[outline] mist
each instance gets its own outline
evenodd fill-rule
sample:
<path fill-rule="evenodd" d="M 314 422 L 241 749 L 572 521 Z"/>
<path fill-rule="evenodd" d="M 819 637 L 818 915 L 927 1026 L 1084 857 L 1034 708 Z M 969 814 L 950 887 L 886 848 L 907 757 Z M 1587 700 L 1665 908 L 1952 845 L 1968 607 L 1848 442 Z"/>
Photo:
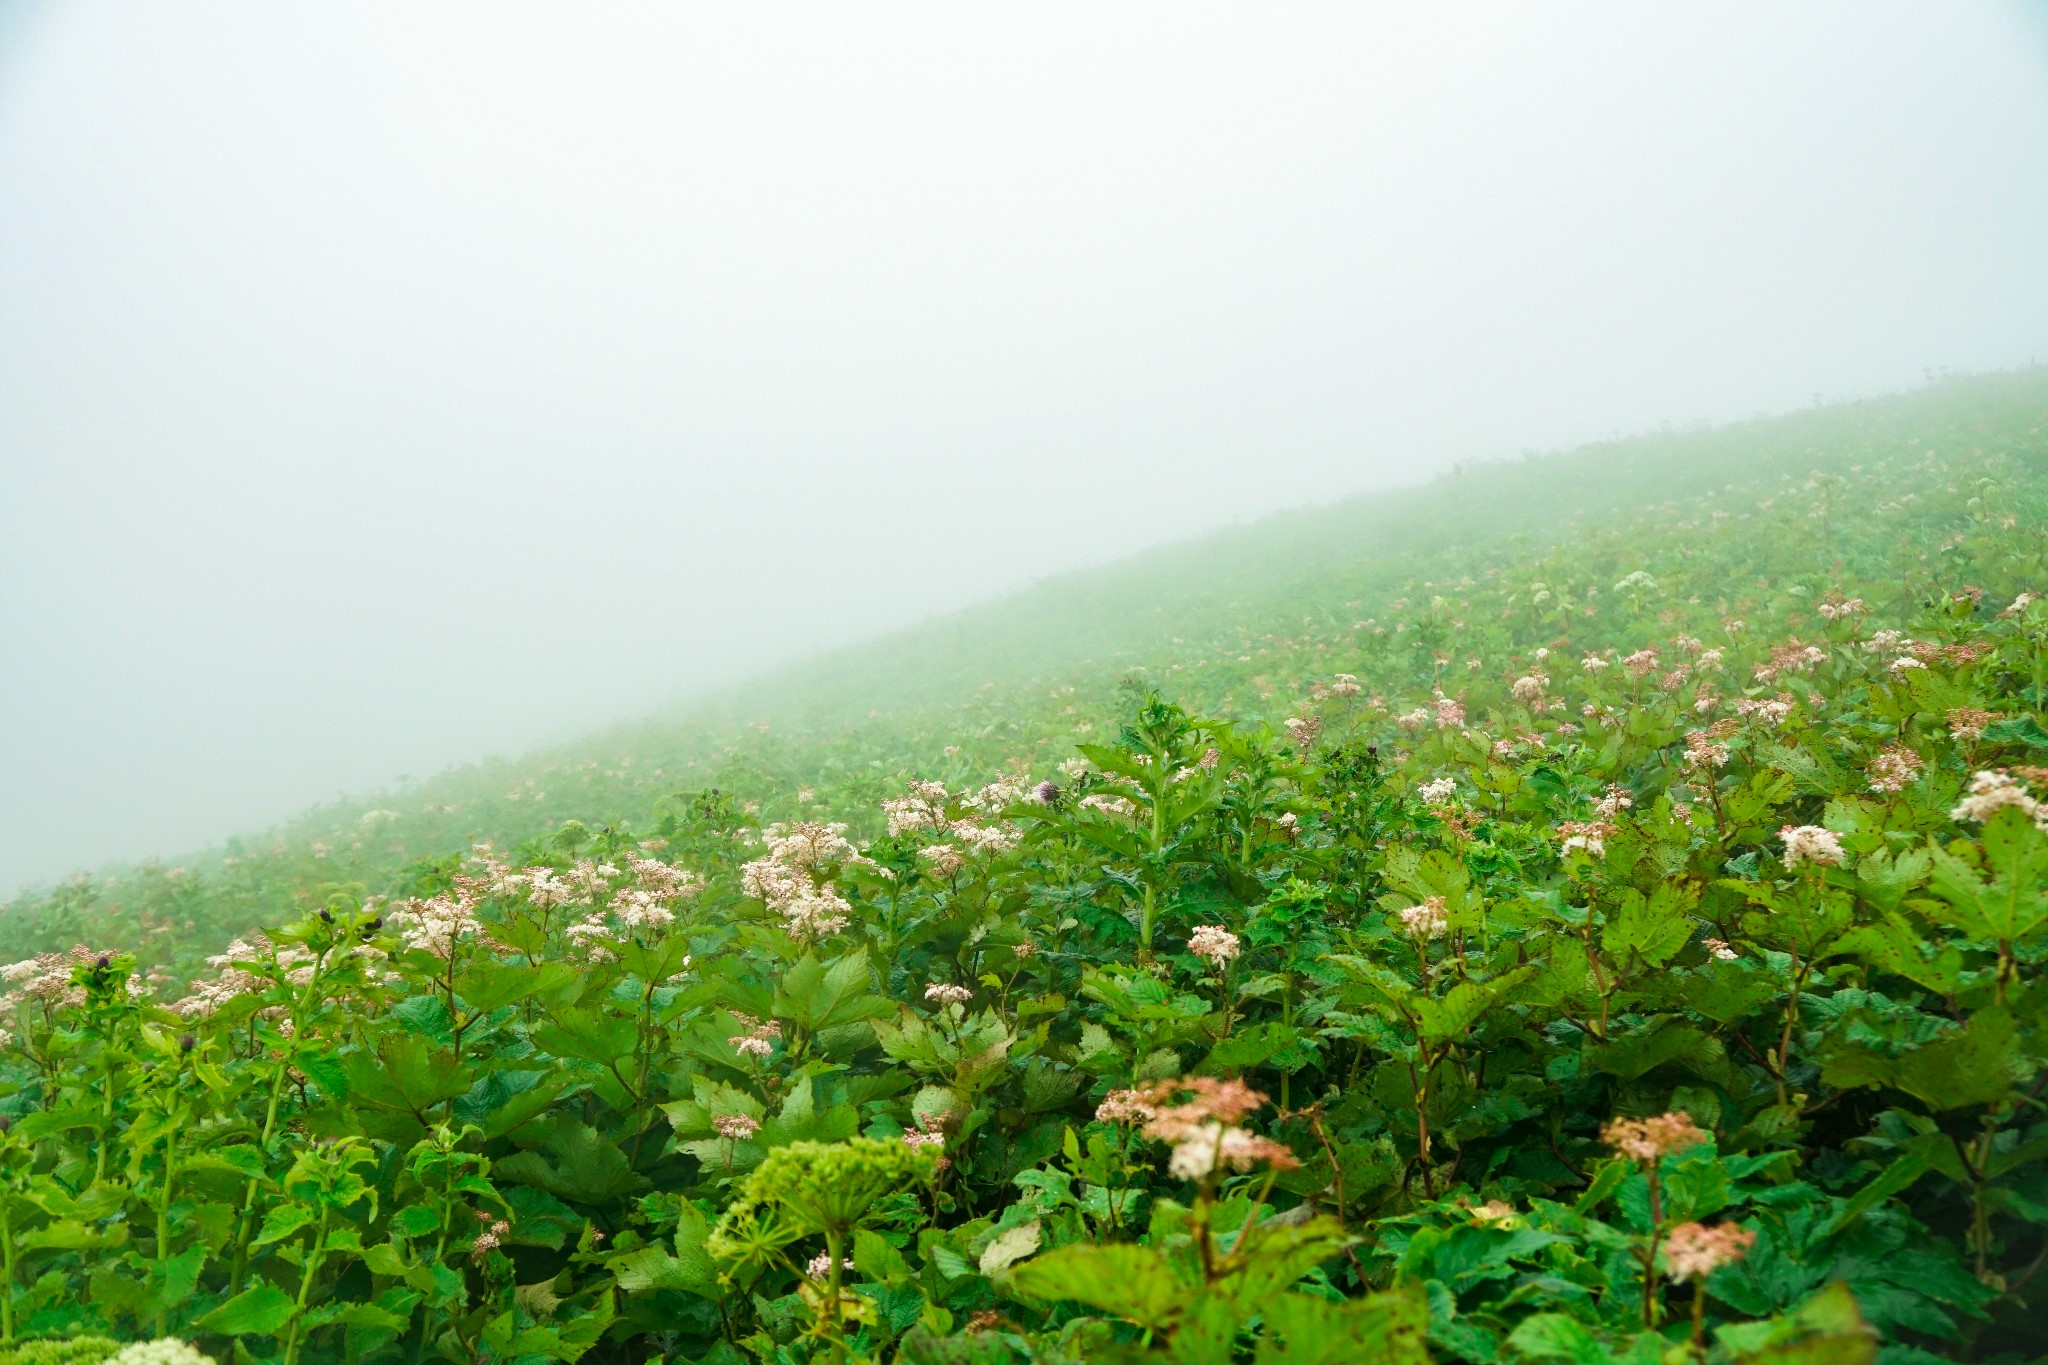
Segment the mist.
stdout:
<path fill-rule="evenodd" d="M 2015 366 L 2048 350 L 2048 21 L 2020 5 L 1858 4 L 1823 5 L 1336 7 L 802 7 L 17 4 L 0 8 L 0 892 L 113 860 L 183 852 L 337 794 L 575 732 L 1068 570 L 1268 511 L 1422 479 L 1456 461 L 1909 386 L 1935 371 Z"/>

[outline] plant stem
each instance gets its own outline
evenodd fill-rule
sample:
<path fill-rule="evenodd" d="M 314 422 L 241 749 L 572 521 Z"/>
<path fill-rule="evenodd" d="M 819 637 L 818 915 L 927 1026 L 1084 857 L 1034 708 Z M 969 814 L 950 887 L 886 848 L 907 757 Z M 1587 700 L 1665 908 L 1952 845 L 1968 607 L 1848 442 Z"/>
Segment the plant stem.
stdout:
<path fill-rule="evenodd" d="M 1656 1256 L 1661 1234 L 1661 1196 L 1657 1166 L 1651 1163 L 1646 1170 L 1649 1188 L 1650 1239 L 1643 1264 L 1642 1322 L 1647 1329 L 1656 1326 L 1657 1311 L 1656 1292 L 1657 1285 Z"/>
<path fill-rule="evenodd" d="M 838 1231 L 832 1228 L 826 1228 L 826 1239 L 829 1264 L 825 1314 L 822 1325 L 826 1326 L 831 1360 L 837 1362 L 844 1359 L 843 1326 L 841 1311 L 842 1245 Z"/>
<path fill-rule="evenodd" d="M 316 961 L 305 991 L 295 1004 L 291 1018 L 292 1026 L 291 1042 L 276 1067 L 259 1144 L 259 1160 L 267 1160 L 270 1146 L 275 1136 L 281 1099 L 301 1032 L 304 1014 L 320 984 L 329 954 L 323 952 Z M 239 1293 L 247 1275 L 249 1239 L 253 1232 L 252 1218 L 260 1177 L 252 1174 L 247 1183 L 238 1220 L 235 1257 L 231 1277 L 230 1294 Z"/>
<path fill-rule="evenodd" d="M 283 1365 L 296 1365 L 300 1333 L 300 1321 L 306 1309 L 312 1286 L 324 1256 L 325 1237 L 330 1211 L 324 1208 L 315 1240 L 309 1252 L 297 1297 L 283 1359 Z"/>
<path fill-rule="evenodd" d="M 5 1286 L 0 1286 L 0 1339 L 11 1343 L 14 1339 L 13 1298 L 15 1287 L 15 1248 L 11 1224 L 11 1190 L 0 1191 L 0 1259 L 4 1259 Z"/>
<path fill-rule="evenodd" d="M 156 1212 L 156 1258 L 157 1262 L 156 1291 L 159 1296 L 155 1327 L 156 1335 L 161 1338 L 167 1335 L 168 1305 L 163 1297 L 167 1283 L 171 1236 L 170 1229 L 170 1213 L 175 1175 L 177 1136 L 174 1128 L 166 1137 L 162 1186 Z"/>

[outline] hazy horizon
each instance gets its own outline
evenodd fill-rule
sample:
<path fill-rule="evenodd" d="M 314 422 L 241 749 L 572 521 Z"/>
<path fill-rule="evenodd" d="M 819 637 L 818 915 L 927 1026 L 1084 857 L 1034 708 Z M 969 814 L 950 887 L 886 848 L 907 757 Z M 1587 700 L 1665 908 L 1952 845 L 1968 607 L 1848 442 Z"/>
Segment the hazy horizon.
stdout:
<path fill-rule="evenodd" d="M 1037 9 L 1022 19 L 936 8 L 683 15 L 656 8 L 0 5 L 0 896 L 77 868 L 203 846 L 331 797 L 630 718 L 684 694 L 1240 519 L 1428 478 L 1456 462 L 1915 386 L 1929 369 L 2002 369 L 2048 355 L 2048 18 L 2017 3 L 1934 11 L 1906 5 L 1409 12 Z"/>

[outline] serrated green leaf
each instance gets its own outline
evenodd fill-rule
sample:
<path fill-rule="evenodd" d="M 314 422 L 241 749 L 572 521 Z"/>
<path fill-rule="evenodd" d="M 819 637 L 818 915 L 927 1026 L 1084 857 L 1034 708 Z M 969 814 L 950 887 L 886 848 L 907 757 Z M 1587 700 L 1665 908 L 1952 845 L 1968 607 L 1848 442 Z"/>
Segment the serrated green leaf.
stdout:
<path fill-rule="evenodd" d="M 199 1319 L 195 1325 L 202 1330 L 226 1336 L 275 1335 L 290 1321 L 295 1309 L 294 1299 L 274 1286 L 264 1283 L 243 1291 Z"/>

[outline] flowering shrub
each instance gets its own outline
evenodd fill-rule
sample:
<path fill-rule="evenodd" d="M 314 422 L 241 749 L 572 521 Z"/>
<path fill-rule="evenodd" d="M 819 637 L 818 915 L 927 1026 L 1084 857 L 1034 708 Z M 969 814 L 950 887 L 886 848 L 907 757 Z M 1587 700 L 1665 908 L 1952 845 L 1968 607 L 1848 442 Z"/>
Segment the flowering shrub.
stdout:
<path fill-rule="evenodd" d="M 1078 680 L 809 740 L 735 737 L 714 782 L 664 778 L 659 808 L 555 807 L 568 773 L 513 784 L 490 843 L 447 838 L 441 811 L 377 809 L 364 838 L 431 840 L 373 878 L 333 830 L 289 873 L 241 855 L 204 875 L 146 872 L 149 913 L 117 918 L 81 883 L 15 907 L 16 962 L 0 967 L 0 1362 L 134 1359 L 311 1362 L 761 1361 L 1657 1361 L 2021 1359 L 2036 1346 L 2048 1265 L 2048 734 L 2042 423 L 2034 406 L 2015 427 L 1972 418 L 1973 464 L 1873 438 L 1841 486 L 1746 487 L 1448 571 L 1302 625 L 1235 624 L 1118 691 Z M 236 891 L 285 912 L 259 934 Z"/>

